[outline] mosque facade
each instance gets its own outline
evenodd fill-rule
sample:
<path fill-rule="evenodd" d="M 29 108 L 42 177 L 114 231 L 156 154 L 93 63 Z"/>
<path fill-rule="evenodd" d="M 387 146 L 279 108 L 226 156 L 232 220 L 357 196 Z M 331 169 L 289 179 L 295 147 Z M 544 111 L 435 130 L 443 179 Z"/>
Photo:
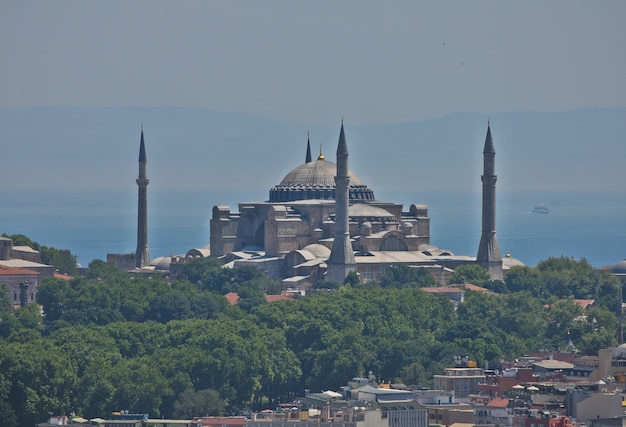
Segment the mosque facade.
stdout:
<path fill-rule="evenodd" d="M 277 185 L 270 189 L 267 201 L 238 203 L 238 212 L 232 212 L 228 206 L 214 206 L 210 223 L 210 256 L 220 258 L 230 266 L 253 265 L 265 271 L 271 276 L 282 280 L 284 285 L 295 287 L 320 280 L 342 282 L 350 271 L 357 272 L 361 282 L 376 280 L 389 266 L 401 264 L 429 269 L 439 283 L 445 284 L 454 269 L 463 264 L 476 263 L 488 269 L 493 279 L 502 279 L 503 264 L 495 233 L 495 181 L 494 164 L 495 152 L 489 126 L 484 150 L 483 201 L 483 233 L 477 257 L 458 255 L 432 245 L 430 239 L 430 221 L 427 205 L 415 203 L 404 209 L 402 204 L 377 200 L 373 192 L 348 166 L 348 146 L 342 122 L 337 151 L 337 164 L 327 160 L 321 151 L 316 160 L 312 160 L 310 144 L 308 140 L 304 163 L 291 170 Z M 206 256 L 206 248 L 189 250 L 187 257 Z"/>

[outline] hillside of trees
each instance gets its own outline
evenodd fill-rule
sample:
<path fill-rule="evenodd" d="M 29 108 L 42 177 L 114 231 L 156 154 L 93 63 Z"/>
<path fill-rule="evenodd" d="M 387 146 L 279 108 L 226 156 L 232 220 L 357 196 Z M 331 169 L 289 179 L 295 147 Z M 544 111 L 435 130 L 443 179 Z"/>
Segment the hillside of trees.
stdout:
<path fill-rule="evenodd" d="M 359 286 L 350 275 L 344 285 L 321 284 L 317 294 L 292 301 L 266 302 L 263 295 L 280 293 L 280 284 L 253 268 L 223 269 L 215 259 L 195 259 L 184 266 L 181 279 L 168 284 L 164 277 L 126 273 L 101 261 L 93 261 L 84 275 L 71 280 L 47 279 L 38 289 L 38 301 L 44 313 L 34 304 L 14 310 L 4 288 L 0 300 L 0 418 L 6 427 L 31 426 L 53 414 L 75 413 L 84 417 L 105 417 L 112 411 L 124 409 L 157 417 L 189 418 L 193 416 L 238 414 L 247 409 L 260 410 L 304 394 L 304 390 L 337 389 L 353 377 L 365 375 L 371 370 L 380 381 L 432 386 L 432 377 L 451 365 L 458 354 L 492 366 L 538 349 L 556 350 L 565 345 L 568 330 L 581 354 L 595 355 L 600 348 L 617 345 L 620 282 L 608 272 L 598 271 L 583 260 L 551 257 L 534 268 L 516 267 L 510 271 L 505 282 L 490 282 L 485 271 L 475 266 L 457 268 L 452 283 L 471 283 L 489 288 L 496 294 L 468 290 L 457 309 L 444 295 L 426 293 L 419 288 L 435 285 L 427 271 L 400 266 L 388 269 L 380 281 Z M 231 306 L 223 296 L 232 290 L 242 296 L 238 305 Z M 584 311 L 573 299 L 594 299 L 597 305 Z"/>

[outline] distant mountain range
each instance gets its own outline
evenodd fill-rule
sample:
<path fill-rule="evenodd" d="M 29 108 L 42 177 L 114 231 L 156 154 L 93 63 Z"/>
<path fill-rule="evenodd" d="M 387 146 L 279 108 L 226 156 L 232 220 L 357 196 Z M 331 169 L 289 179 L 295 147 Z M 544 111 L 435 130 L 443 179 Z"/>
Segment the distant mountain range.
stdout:
<path fill-rule="evenodd" d="M 53 107 L 15 110 L 0 109 L 0 141 L 3 161 L 0 174 L 0 189 L 135 189 L 141 122 L 144 128 L 151 189 L 195 189 L 207 191 L 254 191 L 261 198 L 291 169 L 304 162 L 308 130 L 315 156 L 321 145 L 326 159 L 334 162 L 340 122 L 334 127 L 322 127 L 239 114 L 187 108 L 84 108 Z M 626 180 L 626 107 L 555 112 L 519 112 L 492 114 L 457 113 L 426 121 L 373 126 L 351 126 L 347 116 L 345 126 L 350 154 L 350 167 L 377 195 L 389 191 L 479 190 L 482 170 L 482 150 L 489 118 L 496 149 L 496 166 L 499 190 L 615 191 L 623 194 Z"/>

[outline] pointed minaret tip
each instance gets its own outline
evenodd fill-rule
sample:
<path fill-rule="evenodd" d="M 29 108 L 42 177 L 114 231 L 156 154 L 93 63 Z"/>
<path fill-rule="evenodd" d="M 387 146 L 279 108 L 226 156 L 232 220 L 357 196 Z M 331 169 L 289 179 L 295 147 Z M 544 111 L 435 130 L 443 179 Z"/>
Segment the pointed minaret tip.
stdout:
<path fill-rule="evenodd" d="M 144 139 L 143 127 L 143 123 L 142 122 L 141 129 L 140 145 L 139 162 L 145 162 L 146 160 L 146 155 Z"/>
<path fill-rule="evenodd" d="M 310 144 L 310 134 L 308 130 L 307 132 L 307 148 L 306 152 L 305 163 L 308 163 L 312 161 L 311 151 Z"/>
<path fill-rule="evenodd" d="M 484 154 L 488 153 L 493 154 L 495 154 L 495 148 L 492 137 L 490 129 L 490 122 L 488 118 L 488 126 L 483 153 Z"/>
<path fill-rule="evenodd" d="M 339 139 L 337 150 L 337 154 L 344 154 L 348 154 L 347 144 L 344 130 L 343 117 L 342 120 Z"/>

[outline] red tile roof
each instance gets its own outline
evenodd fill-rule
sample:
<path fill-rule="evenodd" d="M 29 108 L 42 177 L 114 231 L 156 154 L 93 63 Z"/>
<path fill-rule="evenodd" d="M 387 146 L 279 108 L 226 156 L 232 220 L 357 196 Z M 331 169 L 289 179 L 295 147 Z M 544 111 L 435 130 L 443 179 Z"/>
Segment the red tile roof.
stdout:
<path fill-rule="evenodd" d="M 249 421 L 244 417 L 202 417 L 200 418 L 194 418 L 193 422 L 199 424 L 203 426 L 218 427 L 229 426 L 227 427 L 240 426 L 245 426 Z"/>
<path fill-rule="evenodd" d="M 4 266 L 5 265 L 0 265 L 0 275 L 39 275 L 40 273 L 30 270 L 21 268 Z"/>
<path fill-rule="evenodd" d="M 238 294 L 234 292 L 230 292 L 224 295 L 224 296 L 228 301 L 231 305 L 236 305 L 238 302 L 240 298 Z"/>
<path fill-rule="evenodd" d="M 295 301 L 295 299 L 289 296 L 285 295 L 265 295 L 265 300 L 269 303 L 273 302 L 286 300 Z M 238 304 L 240 297 L 236 292 L 230 292 L 224 295 L 224 296 L 232 306 Z"/>
<path fill-rule="evenodd" d="M 269 303 L 273 302 L 286 300 L 295 301 L 294 298 L 291 297 L 286 295 L 265 295 L 265 300 Z"/>
<path fill-rule="evenodd" d="M 506 408 L 509 403 L 509 399 L 503 398 L 496 398 L 490 401 L 489 401 L 487 405 L 485 406 L 501 408 Z"/>
<path fill-rule="evenodd" d="M 595 304 L 595 300 L 591 299 L 585 299 L 587 300 L 581 299 L 575 299 L 574 302 L 578 305 L 584 309 L 585 309 Z"/>
<path fill-rule="evenodd" d="M 69 275 L 56 272 L 54 274 L 55 279 L 56 278 L 66 280 L 72 280 L 73 278 L 73 277 Z"/>
<path fill-rule="evenodd" d="M 475 285 L 474 284 L 466 283 L 467 284 L 460 285 L 458 286 L 467 290 L 483 292 L 490 295 L 498 295 L 497 293 L 493 292 L 486 288 Z"/>

